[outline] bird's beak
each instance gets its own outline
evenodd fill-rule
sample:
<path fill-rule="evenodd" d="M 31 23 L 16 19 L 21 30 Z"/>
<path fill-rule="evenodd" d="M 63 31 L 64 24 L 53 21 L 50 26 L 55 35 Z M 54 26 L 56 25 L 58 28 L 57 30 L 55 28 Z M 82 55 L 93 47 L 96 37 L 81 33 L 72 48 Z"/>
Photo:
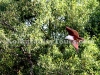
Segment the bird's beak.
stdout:
<path fill-rule="evenodd" d="M 83 42 L 84 41 L 83 37 L 79 42 Z"/>

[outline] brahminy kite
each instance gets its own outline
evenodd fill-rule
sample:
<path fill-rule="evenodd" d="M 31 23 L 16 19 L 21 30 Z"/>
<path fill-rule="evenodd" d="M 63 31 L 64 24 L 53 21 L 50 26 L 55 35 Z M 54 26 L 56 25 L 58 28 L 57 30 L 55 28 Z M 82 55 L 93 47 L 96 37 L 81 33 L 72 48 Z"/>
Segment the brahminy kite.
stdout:
<path fill-rule="evenodd" d="M 83 38 L 79 37 L 79 35 L 77 31 L 69 27 L 66 27 L 66 31 L 67 30 L 69 35 L 64 38 L 70 40 L 72 44 L 76 50 L 77 52 L 78 50 L 78 46 L 79 42 L 85 40 Z"/>

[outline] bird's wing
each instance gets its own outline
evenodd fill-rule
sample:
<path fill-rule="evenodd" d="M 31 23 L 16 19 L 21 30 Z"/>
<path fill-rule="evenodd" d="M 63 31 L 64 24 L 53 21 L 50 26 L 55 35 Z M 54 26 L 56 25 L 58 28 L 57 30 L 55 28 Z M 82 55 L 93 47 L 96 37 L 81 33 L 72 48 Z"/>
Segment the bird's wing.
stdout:
<path fill-rule="evenodd" d="M 67 32 L 68 30 L 69 35 L 71 35 L 77 38 L 79 37 L 79 35 L 77 31 L 71 28 L 67 27 L 66 28 Z"/>
<path fill-rule="evenodd" d="M 78 44 L 80 44 L 76 41 L 72 41 L 72 44 L 77 51 L 78 49 Z"/>

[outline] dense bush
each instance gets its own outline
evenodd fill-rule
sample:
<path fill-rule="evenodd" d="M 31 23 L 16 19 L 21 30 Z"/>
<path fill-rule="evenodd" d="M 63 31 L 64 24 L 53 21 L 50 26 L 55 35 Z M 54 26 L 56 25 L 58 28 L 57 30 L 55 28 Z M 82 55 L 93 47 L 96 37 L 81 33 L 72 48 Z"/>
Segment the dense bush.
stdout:
<path fill-rule="evenodd" d="M 95 0 L 87 0 L 89 1 L 83 0 L 26 0 L 9 0 L 5 1 L 4 0 L 0 1 L 0 53 L 0 75 L 99 75 L 100 73 L 100 51 L 99 53 L 100 46 L 99 42 L 100 40 L 99 36 L 100 36 L 99 32 L 100 26 L 99 28 L 100 22 L 100 11 L 99 7 L 100 7 L 99 1 Z M 72 28 L 76 29 L 79 33 L 84 39 L 84 41 L 79 43 L 79 50 L 77 53 L 76 51 L 72 45 L 68 41 L 64 40 L 65 36 L 68 34 L 66 30 L 65 29 L 66 26 L 72 27 Z"/>

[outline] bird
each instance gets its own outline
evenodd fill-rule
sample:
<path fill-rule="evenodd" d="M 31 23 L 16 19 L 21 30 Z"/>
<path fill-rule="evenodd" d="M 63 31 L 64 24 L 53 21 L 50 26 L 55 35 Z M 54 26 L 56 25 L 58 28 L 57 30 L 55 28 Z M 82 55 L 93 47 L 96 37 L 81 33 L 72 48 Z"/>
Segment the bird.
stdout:
<path fill-rule="evenodd" d="M 79 47 L 79 42 L 85 40 L 83 38 L 79 36 L 79 33 L 75 30 L 67 26 L 66 25 L 66 29 L 68 32 L 68 36 L 65 37 L 65 41 L 66 39 L 70 41 L 71 41 L 72 44 L 76 50 L 77 52 L 79 48 L 78 45 Z"/>

